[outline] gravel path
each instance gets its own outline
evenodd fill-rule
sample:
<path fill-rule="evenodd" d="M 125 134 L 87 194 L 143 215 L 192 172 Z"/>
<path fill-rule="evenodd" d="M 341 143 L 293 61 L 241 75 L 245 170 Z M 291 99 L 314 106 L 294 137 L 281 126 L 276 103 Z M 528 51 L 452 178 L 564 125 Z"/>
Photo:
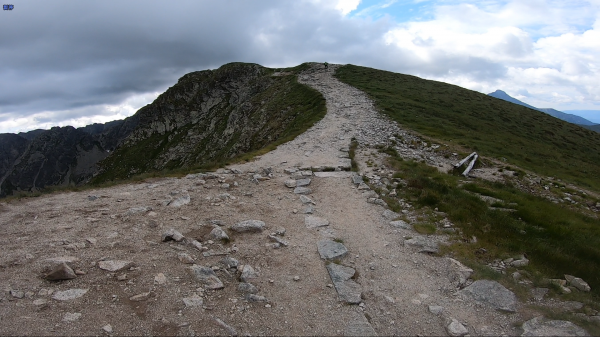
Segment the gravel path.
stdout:
<path fill-rule="evenodd" d="M 428 247 L 417 243 L 444 241 L 443 237 L 422 237 L 413 230 L 390 226 L 391 217 L 383 206 L 367 202 L 374 192 L 357 188 L 347 172 L 300 173 L 299 167 L 342 167 L 348 163 L 342 157 L 353 136 L 362 144 L 358 156 L 362 169 L 368 152 L 395 133 L 406 134 L 399 127 L 378 116 L 371 103 L 363 93 L 332 78 L 336 65 L 325 71 L 317 65 L 300 76 L 300 80 L 322 92 L 327 100 L 328 114 L 303 135 L 252 162 L 232 166 L 208 175 L 198 174 L 179 179 L 165 178 L 95 190 L 57 194 L 0 204 L 0 225 L 4 234 L 0 239 L 0 287 L 5 290 L 0 299 L 0 335 L 214 335 L 218 334 L 283 335 L 446 335 L 449 325 L 472 335 L 520 334 L 512 323 L 532 318 L 525 313 L 502 313 L 487 305 L 477 303 L 459 294 L 460 268 L 448 258 L 434 257 L 422 252 Z M 61 256 L 79 275 L 74 279 L 52 283 L 42 278 Z M 323 240 L 335 240 L 349 251 L 334 261 L 327 262 L 320 257 L 316 244 Z M 192 263 L 210 268 L 224 285 L 222 289 L 212 289 L 189 270 Z M 245 220 L 260 220 L 266 224 L 262 232 L 237 233 L 231 226 Z M 353 278 L 346 280 L 332 279 L 327 266 L 332 262 L 355 270 Z M 132 263 L 117 272 L 100 269 L 109 260 L 124 260 Z M 173 228 L 186 238 L 182 241 L 161 242 L 161 235 Z M 353 305 L 340 300 L 340 293 L 359 289 L 359 298 Z M 307 179 L 309 194 L 302 197 L 284 183 L 300 184 Z M 258 289 L 252 297 L 239 290 L 244 279 Z M 58 300 L 55 294 L 69 290 L 82 296 L 69 300 Z M 405 148 L 406 156 L 423 156 L 425 152 Z M 239 266 L 223 265 L 224 257 L 234 258 Z M 220 241 L 213 235 L 223 232 L 229 235 L 230 240 Z M 277 247 L 276 239 L 287 245 Z"/>

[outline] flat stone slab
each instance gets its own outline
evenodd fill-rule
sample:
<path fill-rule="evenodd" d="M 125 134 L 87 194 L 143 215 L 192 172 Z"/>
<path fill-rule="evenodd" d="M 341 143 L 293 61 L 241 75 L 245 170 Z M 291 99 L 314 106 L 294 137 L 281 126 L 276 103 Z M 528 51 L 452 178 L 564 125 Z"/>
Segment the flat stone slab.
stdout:
<path fill-rule="evenodd" d="M 497 310 L 512 312 L 516 312 L 517 299 L 514 293 L 495 281 L 487 280 L 477 280 L 467 287 L 460 291 L 461 294 L 476 301 L 485 303 L 490 305 Z"/>
<path fill-rule="evenodd" d="M 266 224 L 262 221 L 258 220 L 247 220 L 243 221 L 233 225 L 230 229 L 235 232 L 242 233 L 250 232 L 253 233 L 257 233 L 262 232 L 265 225 Z"/>
<path fill-rule="evenodd" d="M 105 270 L 111 272 L 119 271 L 120 270 L 130 266 L 132 263 L 131 261 L 119 260 L 104 260 L 106 261 L 102 261 L 98 262 L 98 266 L 100 269 Z"/>
<path fill-rule="evenodd" d="M 284 182 L 285 186 L 289 188 L 293 188 L 297 186 L 297 184 L 296 180 L 292 179 L 289 179 Z"/>
<path fill-rule="evenodd" d="M 66 301 L 75 299 L 81 297 L 87 293 L 89 289 L 67 289 L 69 290 L 55 292 L 52 297 L 55 300 L 62 301 Z"/>
<path fill-rule="evenodd" d="M 319 217 L 308 215 L 306 216 L 305 217 L 305 224 L 307 228 L 314 228 L 328 226 L 330 222 L 326 219 Z"/>
<path fill-rule="evenodd" d="M 313 191 L 309 188 L 305 187 L 297 187 L 294 189 L 294 193 L 297 194 L 311 194 L 312 192 Z"/>
<path fill-rule="evenodd" d="M 358 185 L 364 182 L 362 176 L 356 175 L 352 175 L 352 181 L 353 183 Z"/>
<path fill-rule="evenodd" d="M 348 323 L 344 331 L 344 336 L 379 336 L 368 321 L 364 314 L 357 314 L 355 318 Z"/>
<path fill-rule="evenodd" d="M 182 300 L 184 303 L 186 307 L 192 307 L 190 308 L 197 307 L 202 307 L 203 305 L 203 299 L 196 294 L 191 295 L 193 296 L 183 298 Z"/>
<path fill-rule="evenodd" d="M 304 195 L 300 195 L 300 199 L 303 204 L 309 203 L 314 204 L 316 204 L 313 200 L 308 197 Z"/>
<path fill-rule="evenodd" d="M 220 289 L 224 287 L 224 285 L 220 279 L 217 276 L 214 271 L 210 268 L 199 265 L 194 265 L 188 268 L 190 272 L 195 278 L 199 282 L 209 289 Z"/>
<path fill-rule="evenodd" d="M 311 181 L 311 179 L 309 178 L 303 178 L 305 179 L 300 179 L 296 180 L 296 186 L 298 187 L 302 187 L 310 185 Z"/>
<path fill-rule="evenodd" d="M 315 177 L 326 178 L 347 178 L 351 176 L 353 172 L 343 171 L 329 171 L 325 172 L 314 172 Z"/>
<path fill-rule="evenodd" d="M 559 320 L 548 320 L 541 316 L 532 319 L 523 323 L 522 327 L 524 331 L 521 336 L 590 336 L 585 330 L 574 324 L 572 322 Z"/>
<path fill-rule="evenodd" d="M 348 251 L 345 246 L 341 243 L 330 240 L 320 240 L 317 244 L 319 254 L 322 259 L 331 260 L 339 258 L 342 258 L 347 255 Z"/>
<path fill-rule="evenodd" d="M 439 250 L 438 243 L 434 240 L 424 236 L 416 236 L 403 242 L 407 245 L 413 246 L 419 248 L 420 248 L 425 252 L 437 253 Z"/>
<path fill-rule="evenodd" d="M 189 204 L 191 200 L 189 195 L 185 195 L 185 196 L 180 197 L 169 202 L 168 206 L 173 207 L 180 207 L 184 205 Z"/>
<path fill-rule="evenodd" d="M 412 226 L 406 222 L 402 220 L 398 220 L 396 221 L 392 221 L 389 223 L 391 227 L 403 229 L 408 229 L 408 230 L 412 229 Z"/>
<path fill-rule="evenodd" d="M 351 279 L 355 273 L 355 269 L 333 263 L 331 263 L 326 266 L 339 297 L 341 301 L 352 304 L 357 304 L 361 302 L 361 297 L 362 289 L 360 285 Z"/>
<path fill-rule="evenodd" d="M 382 213 L 382 216 L 387 220 L 393 220 L 401 216 L 397 213 L 387 209 Z"/>

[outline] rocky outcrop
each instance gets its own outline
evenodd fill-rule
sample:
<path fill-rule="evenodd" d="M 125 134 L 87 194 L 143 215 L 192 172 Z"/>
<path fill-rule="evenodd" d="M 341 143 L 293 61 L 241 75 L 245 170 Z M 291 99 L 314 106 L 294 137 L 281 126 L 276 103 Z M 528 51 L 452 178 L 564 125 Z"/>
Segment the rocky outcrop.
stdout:
<path fill-rule="evenodd" d="M 139 119 L 139 126 L 112 155 L 102 162 L 100 172 L 94 181 L 102 181 L 126 178 L 133 175 L 149 171 L 214 164 L 263 147 L 294 132 L 299 118 L 305 119 L 325 112 L 324 100 L 318 92 L 297 83 L 296 76 L 271 76 L 271 70 L 255 64 L 231 63 L 218 69 L 193 72 L 184 76 L 172 87 L 158 97 L 153 103 L 142 108 L 136 114 Z"/>

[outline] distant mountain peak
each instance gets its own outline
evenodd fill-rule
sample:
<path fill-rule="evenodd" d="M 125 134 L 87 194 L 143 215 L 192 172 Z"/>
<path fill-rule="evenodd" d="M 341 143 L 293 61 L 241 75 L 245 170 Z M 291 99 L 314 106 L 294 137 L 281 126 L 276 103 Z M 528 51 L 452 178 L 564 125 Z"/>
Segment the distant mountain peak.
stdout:
<path fill-rule="evenodd" d="M 527 107 L 531 109 L 537 110 L 550 115 L 554 117 L 565 121 L 571 123 L 581 125 L 594 125 L 596 124 L 582 117 L 575 115 L 562 112 L 554 109 L 548 108 L 537 108 L 521 101 L 509 95 L 505 92 L 499 89 L 487 95 L 510 102 Z"/>

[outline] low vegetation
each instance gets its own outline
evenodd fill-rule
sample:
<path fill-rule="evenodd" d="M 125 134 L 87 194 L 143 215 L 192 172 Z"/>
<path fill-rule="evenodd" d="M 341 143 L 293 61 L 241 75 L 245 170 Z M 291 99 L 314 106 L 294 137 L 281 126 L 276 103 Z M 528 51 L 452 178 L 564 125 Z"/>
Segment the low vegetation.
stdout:
<path fill-rule="evenodd" d="M 514 104 L 450 84 L 422 79 L 417 77 L 351 65 L 347 65 L 337 69 L 336 78 L 366 92 L 375 102 L 378 109 L 399 123 L 426 136 L 451 144 L 463 146 L 476 151 L 483 156 L 502 160 L 542 175 L 557 177 L 600 192 L 600 134 L 560 120 L 538 111 Z"/>
<path fill-rule="evenodd" d="M 431 213 L 435 209 L 443 213 L 455 226 L 454 242 L 445 252 L 456 256 L 474 266 L 483 266 L 495 260 L 526 255 L 531 264 L 523 269 L 531 274 L 532 281 L 541 283 L 543 278 L 561 278 L 566 274 L 575 275 L 584 279 L 591 285 L 594 296 L 600 295 L 600 227 L 597 220 L 542 198 L 523 192 L 509 184 L 498 183 L 476 180 L 466 180 L 457 174 L 440 173 L 437 169 L 422 163 L 403 160 L 399 155 L 391 155 L 388 162 L 395 172 L 393 177 L 405 183 L 406 187 L 397 189 L 398 197 L 407 200 L 417 208 Z M 429 223 L 417 223 L 414 228 L 420 233 L 429 234 L 436 231 L 430 219 Z M 499 209 L 494 209 L 477 195 L 489 196 L 501 200 Z M 496 273 L 486 267 L 476 269 L 481 273 Z M 397 206 L 390 200 L 391 206 Z"/>

